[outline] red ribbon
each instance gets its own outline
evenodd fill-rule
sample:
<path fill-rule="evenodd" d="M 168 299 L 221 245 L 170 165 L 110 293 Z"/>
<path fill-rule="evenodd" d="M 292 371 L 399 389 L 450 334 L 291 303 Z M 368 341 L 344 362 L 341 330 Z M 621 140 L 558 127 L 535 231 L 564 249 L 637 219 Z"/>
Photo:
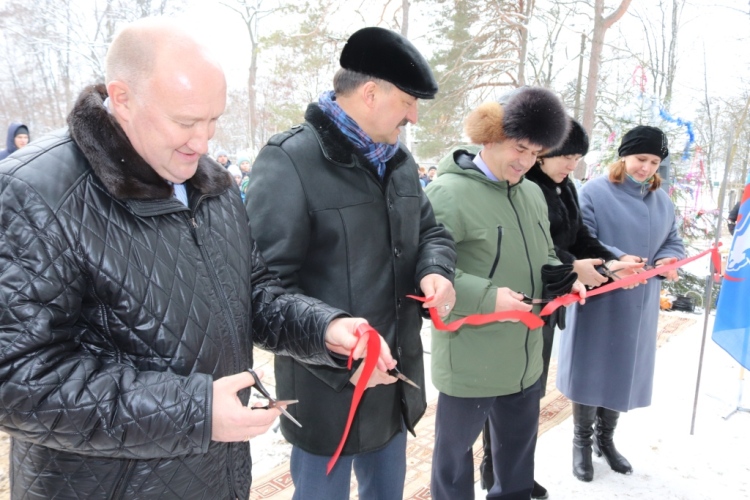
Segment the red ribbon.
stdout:
<path fill-rule="evenodd" d="M 532 329 L 540 328 L 545 323 L 539 316 L 547 316 L 560 307 L 568 305 L 581 299 L 579 295 L 571 293 L 555 299 L 547 304 L 538 316 L 530 312 L 516 311 L 507 311 L 484 314 L 476 314 L 445 324 L 439 316 L 436 308 L 430 307 L 429 311 L 433 324 L 438 330 L 454 332 L 464 325 L 479 326 L 494 322 L 515 319 Z M 377 331 L 369 325 L 362 324 L 354 331 L 357 338 L 367 334 L 367 349 L 363 370 L 356 385 L 345 429 L 339 444 L 327 467 L 327 475 L 333 469 L 342 451 L 347 438 L 360 401 L 378 361 L 380 353 L 380 337 Z M 718 244 L 694 256 L 641 273 L 629 276 L 587 292 L 588 298 L 631 285 L 683 266 L 704 256 L 711 252 L 713 267 L 716 272 L 715 279 L 719 278 L 718 272 L 721 268 L 721 258 L 718 251 Z M 408 294 L 406 297 L 422 302 L 432 299 Z M 348 359 L 347 368 L 351 370 L 354 348 Z"/>
<path fill-rule="evenodd" d="M 339 444 L 334 454 L 327 464 L 327 476 L 335 465 L 342 451 L 350 430 L 353 419 L 356 412 L 362 396 L 367 386 L 369 380 L 376 366 L 380 353 L 380 337 L 377 331 L 368 324 L 362 324 L 355 330 L 355 335 L 360 338 L 364 335 L 367 335 L 367 350 L 364 362 L 364 366 L 356 385 L 345 429 Z M 351 370 L 353 359 L 352 357 L 355 349 L 352 349 L 348 359 L 347 368 Z"/>
<path fill-rule="evenodd" d="M 434 326 L 439 330 L 454 332 L 464 325 L 479 326 L 498 321 L 502 321 L 512 319 L 518 320 L 523 323 L 529 328 L 534 329 L 541 327 L 545 322 L 531 312 L 517 311 L 509 311 L 497 312 L 486 314 L 478 314 L 470 315 L 447 324 L 444 323 L 438 314 L 436 308 L 431 307 L 429 310 L 430 316 Z M 429 298 L 411 295 L 407 295 L 407 297 L 421 302 L 426 302 Z"/>
<path fill-rule="evenodd" d="M 628 286 L 656 276 L 668 271 L 676 269 L 711 253 L 712 261 L 715 271 L 721 269 L 721 258 L 718 251 L 719 244 L 708 249 L 692 257 L 677 261 L 671 264 L 659 266 L 651 270 L 629 276 L 623 278 L 587 292 L 587 298 L 593 297 L 610 291 Z M 546 305 L 540 313 L 542 317 L 550 314 L 560 307 L 569 305 L 582 299 L 578 294 L 571 293 L 559 297 Z M 715 279 L 718 279 L 718 274 L 715 274 Z"/>

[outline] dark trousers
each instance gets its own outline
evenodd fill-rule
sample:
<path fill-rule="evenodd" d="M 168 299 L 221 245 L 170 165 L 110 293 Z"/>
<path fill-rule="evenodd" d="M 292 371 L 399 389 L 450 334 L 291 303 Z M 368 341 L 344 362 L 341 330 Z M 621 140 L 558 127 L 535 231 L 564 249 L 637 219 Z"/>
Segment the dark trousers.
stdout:
<path fill-rule="evenodd" d="M 545 396 L 550 363 L 555 329 L 546 324 L 542 327 L 543 347 L 542 351 L 543 363 L 543 370 L 540 378 L 541 386 L 540 398 Z"/>
<path fill-rule="evenodd" d="M 538 428 L 541 384 L 538 380 L 533 386 L 513 395 L 483 398 L 461 398 L 440 394 L 436 414 L 435 445 L 433 457 L 431 485 L 432 498 L 439 500 L 471 499 L 474 495 L 474 469 L 472 447 L 479 435 L 485 422 L 489 421 L 495 484 L 487 494 L 487 499 L 528 500 L 533 487 L 534 455 Z"/>

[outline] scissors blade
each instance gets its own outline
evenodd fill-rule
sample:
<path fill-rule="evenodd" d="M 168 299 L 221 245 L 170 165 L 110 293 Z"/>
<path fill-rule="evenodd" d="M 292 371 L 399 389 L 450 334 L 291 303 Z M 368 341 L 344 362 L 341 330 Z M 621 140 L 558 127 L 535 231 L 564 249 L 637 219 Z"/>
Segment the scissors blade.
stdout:
<path fill-rule="evenodd" d="M 292 422 L 298 426 L 298 427 L 302 428 L 302 424 L 297 421 L 286 409 L 281 406 L 276 406 L 277 409 Z M 279 404 L 278 402 L 275 404 Z"/>
<path fill-rule="evenodd" d="M 407 377 L 396 368 L 387 371 L 389 375 L 397 378 L 408 384 L 409 384 L 418 389 L 420 389 L 420 386 Z"/>

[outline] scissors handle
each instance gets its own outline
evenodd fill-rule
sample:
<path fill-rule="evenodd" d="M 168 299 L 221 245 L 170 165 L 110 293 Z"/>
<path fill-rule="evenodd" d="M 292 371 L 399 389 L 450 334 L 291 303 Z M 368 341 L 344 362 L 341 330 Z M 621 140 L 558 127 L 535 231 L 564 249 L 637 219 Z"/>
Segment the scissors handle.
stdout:
<path fill-rule="evenodd" d="M 522 292 L 520 292 L 523 296 L 524 297 L 520 300 L 523 302 L 529 304 L 544 304 L 549 302 L 554 299 L 533 298 Z"/>
<path fill-rule="evenodd" d="M 252 368 L 248 368 L 246 371 L 250 373 L 254 380 L 254 385 L 252 386 L 266 398 L 270 401 L 274 399 L 267 390 L 262 384 L 258 375 Z"/>

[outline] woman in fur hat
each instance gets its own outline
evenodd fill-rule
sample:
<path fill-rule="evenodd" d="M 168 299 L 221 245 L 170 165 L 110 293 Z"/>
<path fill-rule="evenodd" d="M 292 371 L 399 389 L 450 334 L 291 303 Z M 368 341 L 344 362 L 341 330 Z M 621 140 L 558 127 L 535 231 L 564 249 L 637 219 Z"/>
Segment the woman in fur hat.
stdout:
<path fill-rule="evenodd" d="M 574 476 L 583 481 L 593 480 L 592 447 L 599 457 L 603 454 L 610 467 L 617 472 L 630 475 L 633 466 L 614 448 L 613 437 L 620 412 L 651 405 L 660 289 L 660 281 L 652 278 L 645 285 L 630 289 L 620 289 L 591 298 L 584 306 L 573 306 L 570 311 L 568 326 L 561 336 L 557 381 L 557 386 L 563 394 L 574 402 Z M 657 171 L 661 162 L 668 154 L 667 138 L 659 128 L 639 125 L 626 133 L 618 150 L 620 159 L 610 166 L 609 174 L 587 182 L 581 190 L 579 201 L 582 216 L 591 233 L 613 254 L 623 261 L 644 263 L 659 267 L 684 256 L 683 242 L 677 231 L 674 207 L 666 192 L 659 188 L 661 181 Z M 677 273 L 673 270 L 661 274 L 666 279 L 677 280 Z"/>

